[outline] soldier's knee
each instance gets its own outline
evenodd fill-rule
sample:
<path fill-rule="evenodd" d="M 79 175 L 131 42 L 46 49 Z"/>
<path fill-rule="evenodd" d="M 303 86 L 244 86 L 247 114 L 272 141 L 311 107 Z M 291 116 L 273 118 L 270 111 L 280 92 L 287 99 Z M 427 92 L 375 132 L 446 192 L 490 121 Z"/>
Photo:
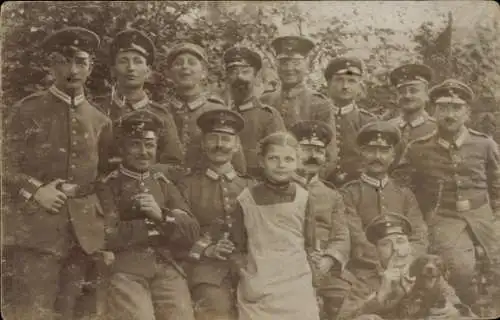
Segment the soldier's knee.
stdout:
<path fill-rule="evenodd" d="M 229 317 L 234 313 L 235 303 L 234 295 L 231 289 L 207 284 L 201 284 L 192 289 L 192 296 L 194 304 L 194 310 L 197 319 L 212 319 L 212 317 Z"/>

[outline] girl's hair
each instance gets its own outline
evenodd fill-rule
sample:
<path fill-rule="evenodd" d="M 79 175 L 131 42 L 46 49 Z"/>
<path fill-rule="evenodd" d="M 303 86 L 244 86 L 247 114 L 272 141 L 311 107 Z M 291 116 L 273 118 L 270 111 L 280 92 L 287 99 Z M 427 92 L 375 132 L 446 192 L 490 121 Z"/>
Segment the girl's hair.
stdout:
<path fill-rule="evenodd" d="M 280 131 L 273 133 L 260 140 L 259 145 L 259 155 L 264 155 L 267 153 L 269 145 L 288 146 L 297 149 L 299 145 L 297 140 L 291 133 L 284 131 Z"/>

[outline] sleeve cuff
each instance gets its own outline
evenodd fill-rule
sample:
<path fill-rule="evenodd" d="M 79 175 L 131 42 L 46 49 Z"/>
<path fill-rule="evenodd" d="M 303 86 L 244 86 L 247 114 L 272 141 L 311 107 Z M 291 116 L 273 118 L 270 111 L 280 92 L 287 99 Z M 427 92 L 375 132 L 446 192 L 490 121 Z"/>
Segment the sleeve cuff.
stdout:
<path fill-rule="evenodd" d="M 325 251 L 325 256 L 327 256 L 333 259 L 339 263 L 341 268 L 340 269 L 341 272 L 343 272 L 347 263 L 347 260 L 342 254 L 335 250 L 330 250 L 326 252 Z"/>
<path fill-rule="evenodd" d="M 19 195 L 25 199 L 27 201 L 31 199 L 39 188 L 44 185 L 43 184 L 43 183 L 36 179 L 31 177 L 27 178 L 19 190 Z"/>
<path fill-rule="evenodd" d="M 200 260 L 201 259 L 206 248 L 210 246 L 212 243 L 211 239 L 204 237 L 195 242 L 189 253 L 189 257 L 196 260 Z"/>

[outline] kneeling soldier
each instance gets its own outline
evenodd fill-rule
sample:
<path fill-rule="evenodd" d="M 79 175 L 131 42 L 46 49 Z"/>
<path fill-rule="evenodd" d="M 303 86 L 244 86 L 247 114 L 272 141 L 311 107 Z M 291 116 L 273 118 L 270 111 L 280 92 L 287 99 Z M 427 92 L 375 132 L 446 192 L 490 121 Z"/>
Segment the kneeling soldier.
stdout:
<path fill-rule="evenodd" d="M 106 248 L 115 254 L 115 261 L 112 267 L 108 293 L 108 316 L 114 319 L 176 319 L 180 320 L 194 319 L 188 287 L 183 270 L 174 260 L 171 248 L 189 248 L 197 237 L 198 226 L 178 190 L 162 173 L 150 170 L 156 156 L 158 134 L 162 122 L 153 114 L 144 110 L 132 114 L 122 121 L 119 132 L 122 136 L 120 143 L 120 150 L 123 161 L 119 168 L 111 173 L 103 180 L 99 190 L 101 201 L 106 214 L 107 234 Z"/>
<path fill-rule="evenodd" d="M 207 111 L 199 116 L 197 123 L 203 133 L 202 140 L 202 147 L 208 160 L 203 170 L 194 172 L 183 179 L 179 187 L 181 191 L 199 222 L 203 236 L 192 248 L 190 255 L 195 260 L 189 273 L 189 277 L 197 319 L 235 319 L 235 294 L 237 275 L 232 268 L 230 262 L 226 261 L 236 246 L 228 236 L 231 229 L 237 223 L 232 214 L 236 205 L 236 197 L 252 182 L 250 178 L 237 174 L 231 163 L 233 156 L 239 149 L 239 140 L 238 133 L 244 128 L 244 120 L 238 113 L 224 109 Z"/>
<path fill-rule="evenodd" d="M 344 213 L 345 209 L 341 194 L 333 187 L 319 179 L 318 174 L 326 160 L 326 147 L 332 138 L 333 133 L 328 125 L 319 121 L 300 121 L 290 129 L 299 142 L 300 146 L 299 150 L 302 163 L 298 179 L 309 192 L 309 213 L 306 231 L 310 252 L 310 257 L 315 273 L 314 282 L 318 295 L 322 299 L 324 316 L 328 319 L 336 319 L 338 310 L 346 291 L 349 287 L 349 283 L 339 278 L 349 258 L 350 248 L 350 242 L 348 226 Z"/>

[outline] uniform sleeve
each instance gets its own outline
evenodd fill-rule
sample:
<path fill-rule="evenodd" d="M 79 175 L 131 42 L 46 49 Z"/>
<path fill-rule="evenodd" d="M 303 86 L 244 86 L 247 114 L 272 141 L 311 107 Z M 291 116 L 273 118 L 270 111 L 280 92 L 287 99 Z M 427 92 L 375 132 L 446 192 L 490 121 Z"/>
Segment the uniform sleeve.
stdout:
<path fill-rule="evenodd" d="M 367 263 L 378 264 L 378 258 L 373 249 L 373 245 L 367 240 L 365 232 L 364 232 L 362 220 L 357 211 L 356 200 L 353 191 L 347 188 L 342 190 L 343 197 L 345 208 L 345 215 L 348 223 L 351 240 L 351 259 L 355 259 L 359 261 L 366 261 Z M 371 253 L 373 254 L 367 257 L 367 253 Z"/>
<path fill-rule="evenodd" d="M 110 165 L 109 161 L 112 156 L 112 152 L 114 140 L 113 135 L 113 126 L 111 120 L 107 119 L 107 120 L 102 129 L 100 135 L 98 145 L 98 171 L 100 175 L 104 175 L 110 171 Z"/>
<path fill-rule="evenodd" d="M 336 127 L 335 129 L 336 123 L 335 117 L 332 114 L 332 105 L 325 99 L 319 99 L 317 106 L 315 106 L 315 112 L 313 120 L 325 122 L 329 126 L 332 131 L 332 138 L 330 142 L 326 148 L 326 153 L 327 157 L 325 166 L 321 169 L 320 176 L 324 179 L 331 180 L 331 176 L 335 173 L 338 160 L 337 152 L 338 152 L 337 146 Z"/>
<path fill-rule="evenodd" d="M 487 168 L 487 178 L 490 198 L 491 204 L 493 210 L 496 214 L 496 218 L 500 220 L 500 160 L 499 147 L 492 139 L 488 145 L 486 170 Z"/>
<path fill-rule="evenodd" d="M 42 182 L 24 173 L 25 165 L 27 160 L 26 155 L 26 150 L 28 150 L 28 141 L 31 131 L 38 129 L 35 122 L 30 120 L 24 113 L 22 104 L 17 104 L 12 107 L 12 113 L 8 117 L 5 124 L 4 156 L 5 162 L 4 178 L 6 183 L 7 189 L 15 196 L 19 195 L 27 201 L 34 195 L 38 188 L 42 186 Z"/>
<path fill-rule="evenodd" d="M 181 193 L 179 189 L 172 183 L 168 181 L 167 186 L 166 194 L 167 198 L 167 202 L 166 204 L 168 209 L 172 210 L 177 209 L 181 210 L 191 215 L 191 211 L 184 197 Z"/>
<path fill-rule="evenodd" d="M 415 169 L 412 163 L 412 144 L 410 143 L 405 149 L 402 154 L 398 162 L 393 165 L 393 168 L 390 174 L 392 179 L 394 179 L 399 185 L 409 187 L 413 191 L 413 183 L 412 178 L 414 174 Z"/>
<path fill-rule="evenodd" d="M 282 117 L 278 111 L 274 108 L 270 107 L 272 115 L 268 123 L 265 134 L 266 136 L 279 131 L 285 131 L 286 129 Z"/>
<path fill-rule="evenodd" d="M 343 270 L 349 259 L 350 251 L 350 240 L 349 229 L 345 213 L 345 206 L 341 195 L 336 194 L 332 194 L 332 197 L 335 198 L 335 205 L 331 214 L 332 227 L 330 231 L 329 242 L 325 253 L 340 262 L 342 270 Z"/>
<path fill-rule="evenodd" d="M 413 193 L 409 189 L 405 188 L 403 192 L 405 192 L 405 207 L 406 215 L 410 222 L 413 228 L 413 232 L 409 239 L 413 246 L 414 251 L 416 256 L 419 256 L 423 254 L 427 253 L 428 243 L 428 238 L 427 225 L 423 218 L 422 214 L 416 199 Z"/>
<path fill-rule="evenodd" d="M 247 234 L 244 222 L 243 210 L 239 202 L 238 202 L 232 214 L 234 221 L 231 230 L 230 229 L 231 238 L 236 247 L 236 251 L 244 255 L 247 251 Z"/>
<path fill-rule="evenodd" d="M 159 154 L 158 158 L 160 163 L 172 163 L 177 164 L 182 163 L 183 157 L 180 140 L 175 122 L 170 112 L 166 110 L 162 111 L 162 116 L 163 128 L 159 140 Z"/>

